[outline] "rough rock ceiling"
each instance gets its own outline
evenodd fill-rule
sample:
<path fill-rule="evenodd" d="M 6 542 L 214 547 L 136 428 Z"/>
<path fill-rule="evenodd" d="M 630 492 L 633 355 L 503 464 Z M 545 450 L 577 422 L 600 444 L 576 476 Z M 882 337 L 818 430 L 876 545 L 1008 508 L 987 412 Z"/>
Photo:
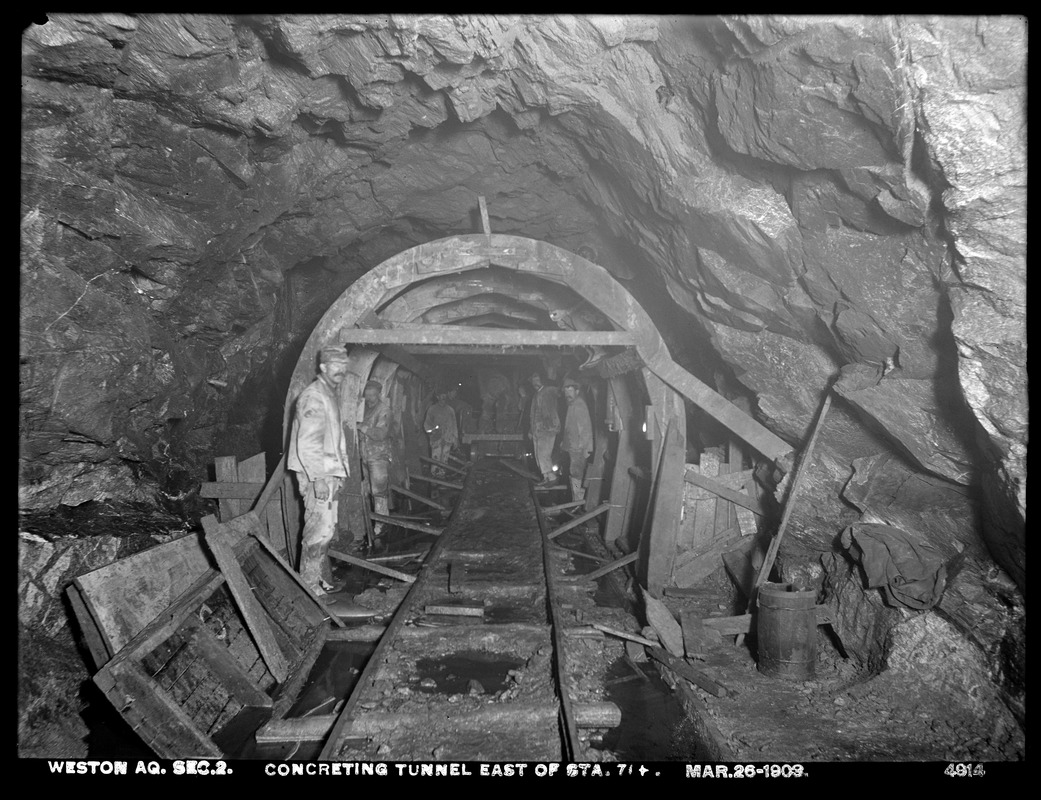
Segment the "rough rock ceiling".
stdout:
<path fill-rule="evenodd" d="M 852 509 L 837 496 L 882 451 L 949 494 L 980 491 L 989 550 L 1021 581 L 1025 498 L 1025 23 L 1017 18 L 763 17 L 735 18 L 343 15 L 274 16 L 55 14 L 23 36 L 21 457 L 20 500 L 26 506 L 72 505 L 98 497 L 170 499 L 172 477 L 197 474 L 215 451 L 257 450 L 257 432 L 280 416 L 284 387 L 302 342 L 327 306 L 361 274 L 397 252 L 428 240 L 478 230 L 477 195 L 487 197 L 492 228 L 583 251 L 618 277 L 653 313 L 678 360 L 754 400 L 760 420 L 793 442 L 803 439 L 825 388 L 841 369 L 886 372 L 883 382 L 846 383 L 845 402 L 823 433 L 817 504 L 794 525 L 793 541 L 827 548 L 819 533 L 849 521 Z"/>

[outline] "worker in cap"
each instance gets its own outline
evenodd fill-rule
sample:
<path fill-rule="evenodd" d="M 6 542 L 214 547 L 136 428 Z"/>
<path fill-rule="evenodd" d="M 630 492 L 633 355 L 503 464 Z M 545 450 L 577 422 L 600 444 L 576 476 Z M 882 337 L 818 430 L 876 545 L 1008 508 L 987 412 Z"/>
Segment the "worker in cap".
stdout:
<path fill-rule="evenodd" d="M 584 481 L 587 463 L 593 449 L 593 439 L 591 419 L 587 404 L 581 394 L 581 385 L 578 379 L 568 376 L 562 383 L 567 409 L 560 449 L 567 452 L 569 460 L 568 471 L 572 500 L 577 501 L 584 501 Z"/>
<path fill-rule="evenodd" d="M 326 595 L 339 588 L 333 582 L 327 550 L 335 532 L 338 508 L 338 497 L 345 478 L 349 475 L 349 464 L 341 420 L 338 390 L 347 371 L 349 359 L 343 346 L 324 347 L 319 354 L 318 376 L 298 397 L 295 406 L 286 467 L 297 474 L 299 488 L 304 500 L 305 512 L 301 546 L 300 573 L 304 582 L 318 595 Z"/>
<path fill-rule="evenodd" d="M 382 384 L 375 380 L 368 380 L 363 390 L 364 404 L 363 420 L 357 426 L 364 475 L 375 513 L 389 515 L 389 474 L 392 455 L 390 436 L 390 407 L 386 399 L 382 398 Z M 356 534 L 352 549 L 363 549 L 365 544 L 363 536 Z M 373 526 L 374 536 L 382 534 L 384 523 L 377 520 Z"/>
<path fill-rule="evenodd" d="M 534 372 L 530 378 L 534 392 L 530 405 L 528 434 L 532 441 L 536 461 L 543 478 L 539 485 L 547 486 L 557 482 L 553 467 L 553 451 L 557 435 L 560 429 L 560 421 L 558 411 L 558 395 L 555 387 L 544 385 L 541 372 Z"/>
<path fill-rule="evenodd" d="M 436 401 L 428 408 L 424 420 L 424 430 L 428 437 L 431 457 L 436 462 L 447 463 L 449 454 L 453 448 L 458 446 L 459 441 L 457 420 L 455 410 L 448 402 L 450 388 L 441 384 L 435 390 Z M 432 466 L 431 473 L 435 477 L 444 477 L 445 469 L 436 464 Z"/>

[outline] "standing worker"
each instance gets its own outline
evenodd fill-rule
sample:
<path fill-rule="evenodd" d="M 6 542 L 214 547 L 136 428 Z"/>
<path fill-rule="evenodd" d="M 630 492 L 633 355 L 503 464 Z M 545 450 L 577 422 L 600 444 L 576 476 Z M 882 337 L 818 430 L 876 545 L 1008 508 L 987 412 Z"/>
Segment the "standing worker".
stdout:
<path fill-rule="evenodd" d="M 337 589 L 333 583 L 327 550 L 335 532 L 339 491 L 349 472 L 347 451 L 341 421 L 338 389 L 347 370 L 348 356 L 343 346 L 322 348 L 319 358 L 319 375 L 299 396 L 296 405 L 287 460 L 288 469 L 297 473 L 299 488 L 304 500 L 305 514 L 301 546 L 300 573 L 303 580 L 317 595 L 324 595 Z"/>
<path fill-rule="evenodd" d="M 587 405 L 581 394 L 581 386 L 577 379 L 569 377 L 562 382 L 567 409 L 563 432 L 561 448 L 569 454 L 569 479 L 573 501 L 584 501 L 585 491 L 583 484 L 587 461 L 593 450 L 593 438 L 591 420 Z"/>
<path fill-rule="evenodd" d="M 373 503 L 375 513 L 385 515 L 389 513 L 388 499 L 389 495 L 389 463 L 391 459 L 390 443 L 388 439 L 390 430 L 390 410 L 388 402 L 382 398 L 382 383 L 370 379 L 363 389 L 364 407 L 363 421 L 357 425 L 363 468 L 363 476 L 367 480 Z M 383 522 L 376 522 L 373 526 L 374 536 L 379 536 L 383 529 Z"/>
<path fill-rule="evenodd" d="M 557 480 L 554 472 L 552 455 L 556 437 L 560 429 L 560 421 L 557 407 L 558 397 L 555 387 L 544 385 L 541 373 L 535 372 L 531 377 L 534 394 L 531 400 L 530 413 L 529 436 L 533 442 L 536 461 L 544 479 L 537 485 L 544 486 L 552 485 Z"/>
<path fill-rule="evenodd" d="M 436 402 L 429 407 L 425 416 L 424 429 L 429 438 L 431 458 L 437 462 L 448 463 L 448 453 L 459 444 L 458 429 L 455 410 L 447 402 L 449 395 L 449 391 L 443 388 L 439 388 L 436 393 Z M 444 477 L 445 471 L 441 466 L 433 465 L 430 473 L 436 477 Z"/>

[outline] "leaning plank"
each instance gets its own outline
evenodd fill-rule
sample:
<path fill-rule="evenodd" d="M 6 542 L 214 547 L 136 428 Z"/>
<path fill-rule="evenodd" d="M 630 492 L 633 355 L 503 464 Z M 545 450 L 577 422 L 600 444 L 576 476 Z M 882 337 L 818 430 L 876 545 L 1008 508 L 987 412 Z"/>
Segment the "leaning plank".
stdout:
<path fill-rule="evenodd" d="M 268 618 L 253 592 L 231 547 L 225 539 L 225 535 L 214 517 L 208 516 L 201 519 L 206 536 L 206 541 L 213 554 L 262 657 L 275 679 L 280 683 L 285 680 L 289 672 L 288 666 L 282 653 L 278 646 Z"/>
<path fill-rule="evenodd" d="M 95 669 L 100 668 L 110 659 L 112 654 L 108 651 L 101 633 L 94 618 L 84 602 L 80 589 L 73 580 L 66 592 L 75 617 L 79 623 L 80 631 L 91 655 Z"/>
<path fill-rule="evenodd" d="M 659 643 L 638 635 L 618 630 L 593 622 L 591 626 L 609 635 L 635 642 L 650 647 L 657 647 Z"/>
<path fill-rule="evenodd" d="M 586 580 L 595 580 L 612 571 L 628 564 L 635 562 L 639 557 L 638 551 L 629 554 L 598 569 L 592 572 L 577 576 L 573 576 L 577 579 Z"/>
<path fill-rule="evenodd" d="M 715 696 L 724 696 L 728 694 L 728 688 L 714 680 L 703 672 L 695 669 L 681 659 L 671 655 L 660 646 L 648 647 L 648 652 L 653 658 L 671 669 L 679 676 L 695 684 L 704 690 Z"/>
<path fill-rule="evenodd" d="M 606 563 L 608 560 L 602 557 L 563 547 L 553 543 L 553 549 L 562 552 L 567 553 L 573 556 L 596 561 L 602 563 Z"/>
<path fill-rule="evenodd" d="M 416 579 L 414 576 L 377 564 L 331 549 L 329 549 L 328 553 L 330 557 L 357 566 L 409 583 L 414 583 Z"/>
<path fill-rule="evenodd" d="M 201 484 L 199 496 L 206 498 L 247 500 L 252 501 L 259 496 L 264 487 L 264 483 L 243 482 L 239 481 L 235 482 L 205 482 Z"/>
<path fill-rule="evenodd" d="M 787 471 L 793 447 L 677 364 L 661 349 L 652 353 L 638 343 L 637 349 L 650 370 L 741 439 Z"/>
<path fill-rule="evenodd" d="M 610 503 L 603 503 L 594 509 L 571 520 L 546 535 L 551 540 L 570 530 L 599 515 L 611 507 Z"/>
<path fill-rule="evenodd" d="M 511 460 L 505 459 L 497 459 L 501 464 L 517 474 L 529 480 L 536 481 L 541 481 L 543 477 L 523 469 L 515 464 Z"/>
<path fill-rule="evenodd" d="M 443 533 L 444 528 L 426 525 L 408 520 L 400 517 L 379 514 L 374 512 L 370 512 L 369 516 L 371 520 L 392 524 L 404 528 L 438 536 Z"/>
<path fill-rule="evenodd" d="M 292 569 L 271 544 L 265 541 L 262 537 L 255 537 L 259 543 L 283 570 L 303 591 L 321 611 L 324 618 L 330 619 L 339 627 L 345 627 L 345 623 L 341 621 L 337 615 L 330 615 L 326 607 L 313 591 L 296 571 Z"/>
<path fill-rule="evenodd" d="M 685 481 L 711 492 L 759 515 L 764 513 L 763 509 L 759 503 L 758 499 L 754 498 L 747 494 L 730 489 L 709 477 L 687 469 L 684 474 Z"/>
<path fill-rule="evenodd" d="M 665 386 L 663 412 L 667 414 L 665 432 L 662 440 L 654 491 L 651 522 L 644 549 L 646 556 L 646 576 L 644 585 L 653 596 L 658 597 L 672 574 L 683 505 L 683 476 L 685 458 L 686 422 L 682 397 Z"/>
<path fill-rule="evenodd" d="M 233 456 L 223 456 L 215 458 L 215 475 L 217 482 L 238 482 L 238 476 L 237 459 Z M 249 504 L 237 499 L 224 499 L 218 501 L 220 522 L 226 522 L 247 510 Z"/>
<path fill-rule="evenodd" d="M 550 506 L 546 506 L 541 509 L 543 514 L 550 514 L 569 509 L 584 505 L 584 501 L 572 501 L 563 503 Z"/>
<path fill-rule="evenodd" d="M 443 512 L 449 511 L 447 507 L 428 498 L 396 485 L 388 487 L 393 491 L 401 495 L 412 499 L 432 507 Z"/>
<path fill-rule="evenodd" d="M 409 480 L 416 480 L 431 483 L 453 489 L 460 490 L 464 489 L 462 484 L 461 484 L 432 477 L 417 475 L 409 475 Z"/>

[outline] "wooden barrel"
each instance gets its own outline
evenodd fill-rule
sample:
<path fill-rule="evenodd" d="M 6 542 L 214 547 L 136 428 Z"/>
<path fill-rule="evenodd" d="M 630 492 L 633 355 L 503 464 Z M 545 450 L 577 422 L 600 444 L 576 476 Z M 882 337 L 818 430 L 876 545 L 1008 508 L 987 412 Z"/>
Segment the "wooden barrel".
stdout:
<path fill-rule="evenodd" d="M 816 591 L 792 591 L 790 585 L 766 582 L 759 588 L 757 601 L 758 669 L 764 674 L 792 680 L 809 680 L 814 677 L 816 654 L 817 629 L 816 610 Z"/>

